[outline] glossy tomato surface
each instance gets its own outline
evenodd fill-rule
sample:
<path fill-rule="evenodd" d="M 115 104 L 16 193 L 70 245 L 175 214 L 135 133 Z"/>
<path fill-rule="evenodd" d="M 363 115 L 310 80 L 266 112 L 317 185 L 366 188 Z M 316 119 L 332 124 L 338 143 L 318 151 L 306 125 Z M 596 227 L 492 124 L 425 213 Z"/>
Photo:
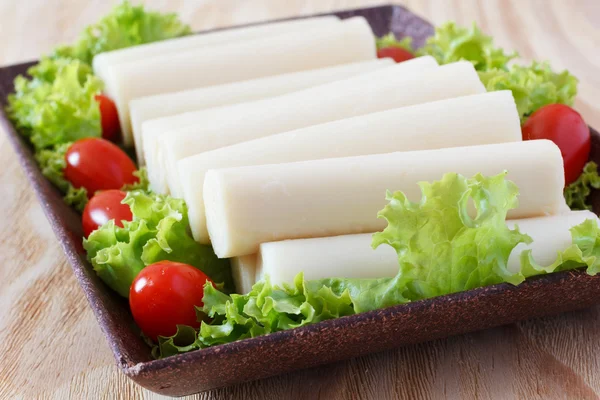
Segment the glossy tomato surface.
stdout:
<path fill-rule="evenodd" d="M 95 100 L 98 102 L 101 116 L 102 136 L 105 139 L 116 143 L 120 137 L 120 126 L 117 108 L 114 102 L 108 97 L 101 94 L 95 95 Z"/>
<path fill-rule="evenodd" d="M 85 206 L 82 216 L 82 222 L 85 238 L 92 232 L 110 220 L 114 220 L 117 226 L 123 227 L 122 220 L 131 221 L 133 218 L 129 205 L 120 203 L 127 196 L 125 192 L 118 190 L 109 190 L 99 192 L 92 197 Z"/>
<path fill-rule="evenodd" d="M 377 58 L 391 58 L 397 63 L 409 60 L 415 58 L 414 54 L 409 51 L 399 47 L 392 46 L 388 47 L 382 48 L 377 51 Z"/>
<path fill-rule="evenodd" d="M 116 145 L 106 140 L 98 138 L 85 138 L 77 141 L 71 145 L 65 156 L 67 165 L 64 171 L 64 176 L 76 188 L 85 187 L 90 199 L 97 190 L 121 189 L 123 185 L 137 182 L 138 178 L 132 174 L 137 169 L 134 163 L 125 152 Z"/>
<path fill-rule="evenodd" d="M 203 272 L 187 264 L 168 261 L 163 261 L 150 265 L 143 269 L 134 280 L 130 289 L 129 301 L 134 320 L 145 334 L 154 340 L 159 336 L 170 336 L 176 333 L 176 325 L 186 325 L 198 328 L 200 324 L 197 319 L 195 306 L 202 306 L 203 288 L 206 281 L 213 282 Z"/>
<path fill-rule="evenodd" d="M 559 104 L 552 104 L 543 107 L 532 114 L 522 127 L 523 140 L 547 139 L 553 141 L 559 148 L 563 157 L 565 173 L 565 184 L 567 185 L 573 182 L 579 177 L 582 172 L 584 167 L 588 160 L 591 146 L 591 141 L 589 129 L 585 122 L 579 113 L 567 105 Z"/>

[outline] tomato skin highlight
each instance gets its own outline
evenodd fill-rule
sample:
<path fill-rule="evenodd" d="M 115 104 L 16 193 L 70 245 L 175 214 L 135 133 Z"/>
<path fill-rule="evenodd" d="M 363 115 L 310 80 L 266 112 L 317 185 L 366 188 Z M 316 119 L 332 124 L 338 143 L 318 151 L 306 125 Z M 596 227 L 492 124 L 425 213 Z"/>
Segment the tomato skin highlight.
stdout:
<path fill-rule="evenodd" d="M 130 288 L 129 301 L 131 310 L 136 323 L 147 336 L 156 341 L 158 336 L 173 336 L 177 331 L 176 325 L 187 325 L 199 329 L 200 323 L 197 319 L 195 306 L 203 306 L 204 285 L 207 281 L 212 282 L 208 276 L 198 269 L 187 264 L 168 261 L 162 261 L 150 265 L 143 269 L 134 280 Z"/>
<path fill-rule="evenodd" d="M 120 138 L 120 125 L 117 108 L 114 102 L 108 97 L 102 94 L 98 94 L 93 98 L 98 102 L 101 116 L 102 138 L 116 143 Z"/>
<path fill-rule="evenodd" d="M 399 47 L 392 46 L 388 47 L 382 48 L 377 51 L 377 58 L 391 58 L 397 63 L 409 60 L 415 58 L 414 54 L 407 50 Z"/>
<path fill-rule="evenodd" d="M 88 202 L 85 207 L 82 216 L 82 224 L 84 232 L 86 238 L 94 231 L 111 219 L 115 221 L 116 226 L 123 227 L 122 220 L 131 221 L 133 218 L 129 205 L 120 203 L 126 196 L 125 192 L 118 190 L 102 191 L 93 196 Z"/>
<path fill-rule="evenodd" d="M 563 157 L 565 173 L 565 185 L 568 185 L 576 180 L 581 174 L 585 165 L 588 161 L 591 145 L 591 140 L 589 128 L 579 113 L 567 105 L 561 104 L 551 104 L 543 107 L 534 112 L 525 123 L 522 128 L 523 140 L 547 139 L 553 141 L 559 148 Z"/>
<path fill-rule="evenodd" d="M 123 185 L 136 183 L 139 179 L 132 174 L 137 169 L 134 163 L 123 150 L 114 144 L 106 140 L 98 138 L 86 138 L 75 141 L 66 152 L 66 167 L 63 172 L 66 179 L 76 188 L 84 187 L 87 191 L 88 198 L 92 197 L 97 190 L 121 189 Z"/>

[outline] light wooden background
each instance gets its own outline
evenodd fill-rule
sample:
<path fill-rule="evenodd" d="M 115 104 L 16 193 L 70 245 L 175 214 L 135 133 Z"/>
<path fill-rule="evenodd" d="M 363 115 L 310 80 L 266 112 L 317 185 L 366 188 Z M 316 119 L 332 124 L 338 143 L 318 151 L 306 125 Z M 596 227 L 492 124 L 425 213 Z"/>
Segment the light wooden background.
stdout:
<path fill-rule="evenodd" d="M 374 355 L 200 395 L 201 399 L 306 399 L 395 398 L 594 399 L 600 397 L 600 306 L 587 310 L 513 325 Z M 130 381 L 118 371 L 105 340 L 21 170 L 4 134 L 0 135 L 0 398 L 94 399 L 99 398 L 159 398 Z M 600 0 L 522 0 L 415 0 L 400 2 L 437 24 L 451 19 L 467 25 L 475 20 L 502 45 L 519 51 L 525 59 L 550 59 L 556 69 L 568 68 L 582 80 L 577 107 L 591 125 L 600 127 Z M 53 0 L 0 0 L 0 65 L 33 59 L 53 48 L 56 44 L 72 40 L 82 28 L 104 14 L 115 1 Z M 251 0 L 160 1 L 147 1 L 150 7 L 177 12 L 197 30 L 302 14 L 380 4 L 369 0 Z"/>

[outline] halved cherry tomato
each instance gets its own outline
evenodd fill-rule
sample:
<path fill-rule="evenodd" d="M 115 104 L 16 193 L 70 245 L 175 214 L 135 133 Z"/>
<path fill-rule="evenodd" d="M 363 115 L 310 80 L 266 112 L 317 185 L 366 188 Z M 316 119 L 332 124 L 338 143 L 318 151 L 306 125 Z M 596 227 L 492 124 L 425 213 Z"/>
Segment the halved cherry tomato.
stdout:
<path fill-rule="evenodd" d="M 522 128 L 523 140 L 548 139 L 554 142 L 559 148 L 563 157 L 565 173 L 565 184 L 567 185 L 575 181 L 581 174 L 589 156 L 591 145 L 591 141 L 589 129 L 581 115 L 569 106 L 562 104 L 551 104 L 543 107 L 534 112 L 525 123 Z"/>
<path fill-rule="evenodd" d="M 415 58 L 414 54 L 407 50 L 399 47 L 392 46 L 388 47 L 382 48 L 377 51 L 377 58 L 391 58 L 397 63 L 409 60 Z"/>
<path fill-rule="evenodd" d="M 120 131 L 120 126 L 117 108 L 114 102 L 106 96 L 102 94 L 95 95 L 95 100 L 99 103 L 99 107 L 101 116 L 102 136 L 105 139 L 114 142 L 118 142 Z"/>
<path fill-rule="evenodd" d="M 129 301 L 134 320 L 146 335 L 154 340 L 159 336 L 170 336 L 176 333 L 176 325 L 187 325 L 197 328 L 201 325 L 197 319 L 195 306 L 203 306 L 203 286 L 207 281 L 212 282 L 208 276 L 198 269 L 186 264 L 168 261 L 161 261 L 145 267 L 134 280 L 130 288 Z"/>
<path fill-rule="evenodd" d="M 131 221 L 133 218 L 129 205 L 120 203 L 127 196 L 125 192 L 118 190 L 108 190 L 99 192 L 89 200 L 84 209 L 82 216 L 82 224 L 86 239 L 91 233 L 110 220 L 114 220 L 117 226 L 123 227 L 122 220 Z"/>
<path fill-rule="evenodd" d="M 72 144 L 66 153 L 66 167 L 64 171 L 65 178 L 76 188 L 83 187 L 87 190 L 88 198 L 92 197 L 97 190 L 121 189 L 123 185 L 138 182 L 138 178 L 132 174 L 136 169 L 135 165 L 125 152 L 114 144 L 106 140 L 98 138 L 84 138 Z"/>

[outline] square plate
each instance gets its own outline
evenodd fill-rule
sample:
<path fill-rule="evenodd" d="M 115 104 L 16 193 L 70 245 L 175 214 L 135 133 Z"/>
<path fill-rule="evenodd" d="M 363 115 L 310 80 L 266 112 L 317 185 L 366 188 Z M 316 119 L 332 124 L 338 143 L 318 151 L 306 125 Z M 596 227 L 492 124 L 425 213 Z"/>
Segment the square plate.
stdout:
<path fill-rule="evenodd" d="M 161 394 L 179 396 L 226 386 L 415 343 L 502 325 L 525 319 L 588 307 L 600 301 L 600 275 L 592 277 L 580 271 L 568 271 L 530 279 L 518 286 L 501 284 L 328 321 L 288 331 L 284 331 L 157 360 L 151 358 L 150 349 L 141 339 L 130 314 L 127 302 L 114 293 L 97 277 L 88 261 L 81 243 L 83 235 L 79 215 L 65 204 L 59 191 L 46 180 L 37 167 L 30 145 L 20 136 L 3 111 L 9 93 L 13 91 L 13 77 L 25 72 L 33 62 L 0 68 L 0 124 L 7 133 L 32 186 L 110 345 L 120 369 L 140 385 Z M 392 31 L 399 37 L 412 36 L 416 45 L 421 45 L 434 30 L 430 24 L 400 6 L 382 6 L 332 13 L 342 18 L 360 15 L 366 17 L 377 37 Z M 600 135 L 592 129 L 592 150 L 590 159 L 600 163 Z M 596 214 L 600 209 L 600 195 L 594 194 L 592 200 Z"/>

